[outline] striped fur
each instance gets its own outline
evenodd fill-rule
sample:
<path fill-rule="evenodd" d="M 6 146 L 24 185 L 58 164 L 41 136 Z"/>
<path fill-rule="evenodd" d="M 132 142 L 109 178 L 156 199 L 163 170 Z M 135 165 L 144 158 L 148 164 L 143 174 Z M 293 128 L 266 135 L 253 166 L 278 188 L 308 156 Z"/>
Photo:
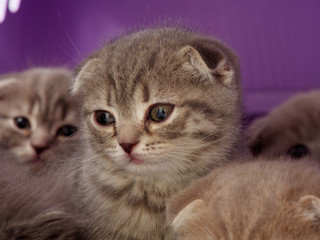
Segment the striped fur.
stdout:
<path fill-rule="evenodd" d="M 165 221 L 165 202 L 173 194 L 188 186 L 192 181 L 206 174 L 213 168 L 230 160 L 236 149 L 235 145 L 238 139 L 240 123 L 241 104 L 238 62 L 234 53 L 219 41 L 183 30 L 170 28 L 144 30 L 124 36 L 109 42 L 102 48 L 88 58 L 76 71 L 73 93 L 83 95 L 84 135 L 87 155 L 79 162 L 80 170 L 76 177 L 77 192 L 75 199 L 83 212 L 90 220 L 91 235 L 93 239 L 130 240 L 155 240 L 167 238 L 168 231 Z M 170 104 L 175 105 L 171 114 L 164 122 L 153 122 L 148 118 L 151 107 L 158 104 Z M 97 110 L 107 111 L 115 117 L 115 124 L 108 126 L 100 126 L 94 119 Z M 129 156 L 119 144 L 136 142 Z M 139 159 L 144 164 L 135 164 L 131 158 Z"/>

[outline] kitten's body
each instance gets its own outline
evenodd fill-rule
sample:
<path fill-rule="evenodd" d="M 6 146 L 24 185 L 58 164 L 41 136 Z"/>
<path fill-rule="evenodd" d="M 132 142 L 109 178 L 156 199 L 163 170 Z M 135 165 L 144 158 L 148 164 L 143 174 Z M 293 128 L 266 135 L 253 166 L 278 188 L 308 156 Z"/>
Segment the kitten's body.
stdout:
<path fill-rule="evenodd" d="M 286 240 L 290 239 L 299 240 L 320 240 L 320 167 L 316 163 L 301 160 L 296 162 L 282 159 L 272 161 L 259 160 L 249 163 L 234 163 L 214 170 L 210 175 L 199 180 L 183 191 L 174 196 L 168 203 L 167 210 L 168 221 L 173 227 L 176 234 L 177 240 L 216 240 L 220 239 L 229 240 L 247 240 L 251 239 L 268 240 Z"/>
<path fill-rule="evenodd" d="M 286 154 L 296 158 L 307 156 L 313 159 L 320 159 L 320 90 L 299 94 L 285 102 L 273 110 L 266 116 L 258 119 L 252 123 L 248 130 L 250 138 L 249 141 L 249 146 L 253 154 L 256 155 L 261 154 L 265 156 L 277 156 Z"/>
<path fill-rule="evenodd" d="M 15 160 L 20 166 L 32 171 L 36 172 L 57 164 L 70 156 L 70 153 L 75 151 L 79 141 L 78 136 L 73 136 L 80 124 L 76 98 L 68 94 L 72 77 L 71 72 L 65 69 L 55 68 L 35 68 L 19 73 L 15 73 L 1 76 L 0 85 L 0 146 L 1 158 L 8 157 Z"/>
<path fill-rule="evenodd" d="M 188 186 L 193 180 L 205 175 L 213 168 L 230 160 L 235 148 L 239 133 L 241 108 L 238 62 L 233 53 L 218 41 L 178 29 L 167 28 L 163 29 L 146 30 L 131 34 L 111 42 L 91 56 L 79 69 L 76 75 L 74 92 L 83 94 L 84 103 L 83 110 L 87 157 L 83 158 L 76 179 L 76 189 L 75 200 L 83 213 L 89 219 L 92 239 L 131 240 L 153 240 L 164 239 L 166 234 L 165 213 L 165 201 L 173 194 Z M 154 120 L 164 116 L 165 120 L 157 122 Z"/>

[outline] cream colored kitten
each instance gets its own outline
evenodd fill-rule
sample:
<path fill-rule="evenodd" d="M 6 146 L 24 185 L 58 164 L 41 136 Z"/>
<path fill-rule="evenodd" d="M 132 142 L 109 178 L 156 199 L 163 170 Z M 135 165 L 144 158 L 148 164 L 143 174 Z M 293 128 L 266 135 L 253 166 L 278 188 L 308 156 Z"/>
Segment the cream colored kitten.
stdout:
<path fill-rule="evenodd" d="M 313 92 L 302 93 L 295 96 L 270 112 L 267 116 L 258 119 L 250 126 L 248 130 L 250 138 L 249 141 L 249 146 L 253 154 L 257 155 L 261 154 L 265 156 L 276 156 L 285 154 L 294 158 L 301 158 L 307 156 L 314 159 L 320 159 L 320 91 L 311 91 Z"/>
<path fill-rule="evenodd" d="M 78 144 L 78 138 L 75 134 L 80 126 L 76 98 L 69 95 L 68 92 L 72 75 L 69 70 L 57 68 L 35 68 L 20 73 L 16 73 L 0 76 L 0 151 L 1 155 L 0 159 L 6 156 L 11 157 L 23 167 L 32 170 L 40 170 L 68 158 L 69 154 L 74 152 Z"/>
<path fill-rule="evenodd" d="M 81 211 L 90 221 L 89 227 L 92 239 L 131 240 L 153 240 L 164 239 L 167 233 L 165 219 L 165 202 L 172 195 L 186 187 L 193 181 L 205 175 L 214 168 L 230 160 L 235 152 L 239 134 L 241 107 L 238 61 L 233 52 L 217 40 L 179 29 L 165 28 L 144 30 L 124 36 L 109 42 L 85 61 L 76 72 L 73 92 L 83 96 L 84 135 L 87 155 L 79 162 L 80 171 L 76 174 L 75 200 Z"/>
<path fill-rule="evenodd" d="M 216 169 L 208 176 L 197 181 L 188 188 L 174 196 L 168 203 L 167 210 L 167 217 L 176 234 L 176 240 L 247 240 L 251 239 L 268 240 L 320 240 L 320 166 L 310 161 L 291 161 L 283 159 L 271 161 L 259 160 L 255 162 L 241 163 L 235 163 Z"/>

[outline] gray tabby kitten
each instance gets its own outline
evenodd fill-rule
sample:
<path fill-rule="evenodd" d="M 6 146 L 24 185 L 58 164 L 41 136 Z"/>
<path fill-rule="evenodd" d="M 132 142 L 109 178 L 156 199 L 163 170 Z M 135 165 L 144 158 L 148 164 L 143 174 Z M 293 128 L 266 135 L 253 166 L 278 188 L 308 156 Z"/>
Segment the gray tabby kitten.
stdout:
<path fill-rule="evenodd" d="M 69 96 L 68 91 L 72 75 L 67 69 L 43 68 L 35 68 L 20 73 L 16 73 L 0 76 L 0 143 L 1 161 L 4 156 L 10 157 L 16 161 L 20 166 L 32 171 L 37 171 L 42 170 L 68 157 L 76 148 L 79 140 L 75 135 L 79 126 L 79 116 L 77 106 L 77 101 L 75 97 Z"/>
<path fill-rule="evenodd" d="M 188 186 L 192 181 L 205 175 L 214 168 L 230 160 L 234 152 L 239 133 L 241 109 L 238 60 L 234 53 L 219 41 L 187 31 L 173 28 L 143 30 L 124 36 L 109 42 L 85 61 L 76 71 L 73 92 L 83 96 L 84 135 L 87 154 L 79 164 L 80 169 L 76 174 L 75 200 L 82 212 L 89 221 L 90 235 L 92 239 L 131 240 L 157 240 L 166 238 L 165 202 L 170 196 Z"/>
<path fill-rule="evenodd" d="M 168 221 L 173 226 L 177 240 L 248 240 L 252 239 L 267 240 L 320 240 L 320 166 L 311 161 L 293 161 L 284 158 L 272 158 L 273 162 L 259 157 L 255 162 L 233 163 L 216 169 L 209 175 L 195 182 L 189 187 L 175 195 L 167 203 L 167 213 Z"/>

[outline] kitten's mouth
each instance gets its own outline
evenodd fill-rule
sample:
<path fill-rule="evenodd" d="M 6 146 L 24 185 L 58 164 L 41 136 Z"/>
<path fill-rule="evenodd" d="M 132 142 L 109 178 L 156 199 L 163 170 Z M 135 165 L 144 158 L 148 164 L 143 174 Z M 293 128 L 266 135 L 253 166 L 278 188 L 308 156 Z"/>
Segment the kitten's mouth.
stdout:
<path fill-rule="evenodd" d="M 132 164 L 140 165 L 145 163 L 145 162 L 139 159 L 133 158 L 131 158 L 129 162 L 134 163 Z"/>

